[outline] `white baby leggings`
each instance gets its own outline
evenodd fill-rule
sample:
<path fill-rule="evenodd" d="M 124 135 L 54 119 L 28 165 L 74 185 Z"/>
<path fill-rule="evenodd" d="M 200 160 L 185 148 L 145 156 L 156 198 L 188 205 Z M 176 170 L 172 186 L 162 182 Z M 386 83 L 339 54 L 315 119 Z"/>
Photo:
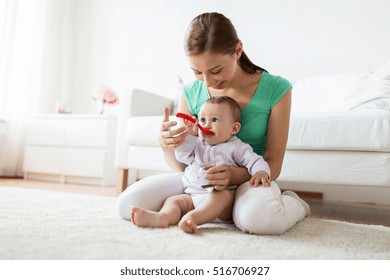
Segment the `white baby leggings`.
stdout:
<path fill-rule="evenodd" d="M 305 217 L 305 212 L 303 206 L 295 199 L 290 196 L 282 195 L 278 185 L 273 181 L 270 187 L 251 187 L 248 182 L 241 185 L 236 189 L 235 196 L 235 201 L 233 211 L 233 220 L 236 226 L 243 231 L 254 234 L 281 234 L 290 228 L 296 223 Z M 118 198 L 117 204 L 119 215 L 124 219 L 130 219 L 130 211 L 131 207 L 136 206 L 155 211 L 159 211 L 167 198 L 171 196 L 184 193 L 182 179 L 183 173 L 169 173 L 147 177 L 129 186 Z"/>

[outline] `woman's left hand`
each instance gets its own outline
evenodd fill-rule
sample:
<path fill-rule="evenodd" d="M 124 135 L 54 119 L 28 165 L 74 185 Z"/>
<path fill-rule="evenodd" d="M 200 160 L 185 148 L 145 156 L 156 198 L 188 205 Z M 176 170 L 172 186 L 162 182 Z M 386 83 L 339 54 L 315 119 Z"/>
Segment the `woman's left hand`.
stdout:
<path fill-rule="evenodd" d="M 210 168 L 207 170 L 205 178 L 207 179 L 209 184 L 215 186 L 213 187 L 217 190 L 223 190 L 227 188 L 230 184 L 231 172 L 231 166 L 225 164 L 221 164 Z"/>

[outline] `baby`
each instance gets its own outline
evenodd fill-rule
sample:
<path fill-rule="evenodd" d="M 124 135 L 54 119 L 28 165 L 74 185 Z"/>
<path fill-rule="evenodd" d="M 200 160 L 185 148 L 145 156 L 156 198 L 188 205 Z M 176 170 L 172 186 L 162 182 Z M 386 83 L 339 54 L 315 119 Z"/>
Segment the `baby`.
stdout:
<path fill-rule="evenodd" d="M 184 120 L 188 133 L 184 142 L 175 151 L 177 159 L 187 165 L 182 181 L 185 193 L 168 198 L 159 212 L 150 211 L 134 206 L 131 211 L 131 219 L 135 225 L 142 227 L 166 227 L 179 223 L 179 227 L 186 232 L 194 234 L 197 230 L 197 226 L 218 219 L 224 221 L 231 221 L 234 198 L 234 189 L 238 186 L 230 186 L 226 188 L 221 188 L 210 186 L 204 176 L 209 167 L 221 164 L 246 167 L 251 175 L 250 183 L 255 186 L 263 185 L 270 186 L 270 170 L 268 165 L 261 156 L 257 155 L 249 145 L 244 143 L 235 136 L 240 131 L 240 107 L 234 99 L 224 96 L 210 97 L 201 107 L 198 120 L 201 125 L 212 131 L 212 134 L 205 134 L 197 128 L 197 124 Z"/>

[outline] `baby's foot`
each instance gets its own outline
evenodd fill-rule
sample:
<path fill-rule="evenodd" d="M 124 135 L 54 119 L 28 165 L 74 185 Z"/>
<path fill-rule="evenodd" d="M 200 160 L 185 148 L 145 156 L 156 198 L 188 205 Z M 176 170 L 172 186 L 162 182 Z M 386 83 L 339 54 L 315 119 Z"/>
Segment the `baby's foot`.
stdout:
<path fill-rule="evenodd" d="M 132 207 L 130 216 L 132 221 L 136 226 L 141 227 L 156 227 L 163 228 L 168 227 L 168 222 L 165 217 L 165 216 L 157 212 L 150 211 L 137 207 Z"/>
<path fill-rule="evenodd" d="M 189 219 L 185 219 L 185 220 L 180 221 L 179 226 L 179 228 L 188 233 L 196 233 L 197 231 L 197 226 L 193 221 Z"/>

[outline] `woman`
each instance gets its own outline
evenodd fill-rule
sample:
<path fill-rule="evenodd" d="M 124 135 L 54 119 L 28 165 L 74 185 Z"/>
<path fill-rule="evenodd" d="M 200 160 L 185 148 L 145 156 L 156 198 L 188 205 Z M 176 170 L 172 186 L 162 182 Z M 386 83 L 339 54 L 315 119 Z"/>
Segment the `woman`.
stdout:
<path fill-rule="evenodd" d="M 241 130 L 237 136 L 252 147 L 255 152 L 264 157 L 271 169 L 271 181 L 276 179 L 280 174 L 286 147 L 288 134 L 291 102 L 291 84 L 283 78 L 271 75 L 265 70 L 252 63 L 243 50 L 243 45 L 229 19 L 219 13 L 204 13 L 193 19 L 187 31 L 185 39 L 185 51 L 197 80 L 185 86 L 182 98 L 179 103 L 179 111 L 188 114 L 197 115 L 203 102 L 211 96 L 225 95 L 235 99 L 241 107 Z M 206 179 L 218 189 L 226 188 L 230 185 L 240 185 L 236 191 L 233 212 L 233 221 L 242 231 L 257 234 L 280 234 L 291 228 L 294 224 L 310 214 L 310 207 L 293 192 L 287 191 L 282 194 L 274 180 L 270 187 L 255 187 L 248 183 L 250 176 L 245 167 L 231 167 L 224 164 L 208 169 Z M 125 219 L 130 219 L 130 209 L 134 206 L 140 206 L 148 210 L 158 211 L 166 198 L 183 192 L 181 180 L 185 166 L 176 160 L 174 151 L 184 140 L 187 133 L 183 125 L 175 130 L 171 128 L 177 123 L 169 120 L 169 110 L 165 108 L 160 136 L 160 142 L 166 161 L 173 170 L 180 172 L 148 177 L 134 184 L 121 194 L 118 201 L 119 214 Z"/>

